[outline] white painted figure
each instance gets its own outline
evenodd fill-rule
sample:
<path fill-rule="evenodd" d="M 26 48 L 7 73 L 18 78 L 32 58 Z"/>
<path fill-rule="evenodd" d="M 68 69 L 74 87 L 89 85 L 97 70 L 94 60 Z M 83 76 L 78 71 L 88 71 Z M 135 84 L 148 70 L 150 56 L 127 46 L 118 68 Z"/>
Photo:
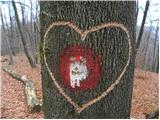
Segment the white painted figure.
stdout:
<path fill-rule="evenodd" d="M 70 66 L 70 84 L 72 88 L 75 88 L 75 86 L 80 87 L 80 82 L 86 79 L 88 75 L 89 72 L 88 71 L 85 58 L 81 56 L 77 57 L 79 58 L 75 57 L 72 57 L 70 58 L 71 62 L 69 68 Z"/>

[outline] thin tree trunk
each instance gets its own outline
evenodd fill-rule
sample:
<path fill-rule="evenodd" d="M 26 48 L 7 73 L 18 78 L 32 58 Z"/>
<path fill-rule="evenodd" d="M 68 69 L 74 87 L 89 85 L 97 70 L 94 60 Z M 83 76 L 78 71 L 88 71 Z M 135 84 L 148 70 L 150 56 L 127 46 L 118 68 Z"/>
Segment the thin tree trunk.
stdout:
<path fill-rule="evenodd" d="M 150 3 L 149 0 L 146 1 L 145 9 L 142 21 L 139 33 L 137 40 L 136 47 L 136 54 L 138 50 L 141 42 L 144 28 L 144 25 L 146 20 L 147 14 L 149 7 Z"/>
<path fill-rule="evenodd" d="M 159 48 L 158 46 L 157 57 L 157 61 L 156 68 L 156 72 L 159 73 Z"/>
<path fill-rule="evenodd" d="M 22 5 L 20 5 L 22 14 L 22 23 L 24 27 L 26 25 L 25 14 L 25 7 Z"/>
<path fill-rule="evenodd" d="M 154 62 L 155 72 L 158 73 L 159 71 L 159 45 L 157 48 L 156 57 Z M 160 44 L 158 43 L 157 43 L 158 45 Z"/>
<path fill-rule="evenodd" d="M 30 10 L 31 10 L 30 15 L 30 25 L 29 23 L 30 27 L 27 29 L 31 31 L 29 32 L 28 32 L 30 37 L 31 49 L 34 59 L 35 59 L 35 43 L 34 32 L 33 19 L 33 10 L 32 12 L 33 8 L 32 2 L 33 1 L 29 0 L 30 2 L 31 7 Z"/>
<path fill-rule="evenodd" d="M 136 3 L 136 23 L 138 19 L 139 7 L 138 9 L 139 5 L 139 1 L 137 0 Z"/>
<path fill-rule="evenodd" d="M 2 28 L 4 32 L 4 35 L 6 39 L 8 50 L 9 59 L 9 63 L 7 64 L 12 65 L 13 63 L 13 58 L 12 51 L 9 40 L 9 35 L 8 37 L 9 33 L 8 31 L 8 35 L 5 33 L 7 32 L 6 29 L 9 31 L 8 28 L 6 28 L 5 29 L 3 17 L 1 9 L 0 8 L 0 13 L 2 25 Z M 7 23 L 6 22 L 6 24 L 7 24 Z"/>
<path fill-rule="evenodd" d="M 13 42 L 15 41 L 12 41 L 16 38 L 14 38 L 13 27 L 13 21 L 11 15 L 11 7 L 9 3 L 9 7 L 7 8 L 9 8 L 9 12 L 10 24 L 10 39 L 11 37 L 10 42 L 12 51 L 12 55 L 16 56 L 14 55 L 16 55 L 14 50 L 14 46 Z"/>
<path fill-rule="evenodd" d="M 142 49 L 142 53 L 144 50 L 145 54 L 144 52 L 143 64 L 143 68 L 146 68 L 147 63 L 146 65 L 146 63 L 148 55 L 147 54 L 149 44 L 150 40 L 150 36 L 152 31 L 152 26 L 153 28 L 152 23 L 151 21 L 150 30 L 149 28 L 149 33 L 146 40 L 146 46 L 145 46 L 143 51 Z"/>
<path fill-rule="evenodd" d="M 25 39 L 25 37 L 23 33 L 22 28 L 21 28 L 19 19 L 17 10 L 14 0 L 12 2 L 12 3 L 14 10 L 17 23 L 18 28 L 20 33 L 21 38 L 24 48 L 25 53 L 27 57 L 32 68 L 35 68 L 36 66 L 35 62 L 32 56 L 29 52 L 28 44 Z"/>
<path fill-rule="evenodd" d="M 85 1 L 81 2 L 69 1 L 53 1 L 40 1 L 40 8 L 41 12 L 40 16 L 41 30 L 41 65 L 43 96 L 43 109 L 45 118 L 79 118 L 84 119 L 84 118 L 119 119 L 130 118 L 131 103 L 134 71 L 135 53 L 135 38 L 136 16 L 136 1 Z M 131 49 L 129 43 L 130 40 L 127 36 L 125 31 L 120 28 L 111 27 L 107 28 L 104 26 L 111 22 L 111 25 L 123 24 L 128 30 L 131 37 L 131 44 L 132 48 Z M 78 65 L 77 61 L 83 62 L 83 64 L 79 63 L 78 73 L 74 71 L 71 71 L 74 64 Z M 123 75 L 122 73 L 127 63 L 129 65 Z M 116 80 L 122 75 L 120 78 L 120 83 Z M 99 82 L 95 82 L 100 75 Z M 91 31 L 86 36 L 87 30 Z M 77 82 L 77 86 L 75 86 L 73 82 Z M 51 27 L 51 25 L 56 24 L 56 26 Z M 103 26 L 105 28 L 97 30 Z M 99 74 L 99 66 L 101 70 Z M 83 78 L 79 75 L 83 74 Z M 91 80 L 90 76 L 94 76 Z M 100 61 L 97 63 L 97 58 Z M 50 30 L 46 28 L 52 28 Z M 48 34 L 44 34 L 47 32 L 48 30 Z M 93 73 L 97 70 L 97 73 Z M 74 76 L 76 73 L 77 77 Z M 79 71 L 82 68 L 82 71 Z M 89 54 L 93 53 L 93 55 Z M 62 58 L 66 57 L 66 59 Z"/>
<path fill-rule="evenodd" d="M 156 55 L 155 51 L 156 53 L 156 47 L 158 35 L 159 27 L 159 22 L 158 20 L 157 25 L 156 32 L 154 41 L 154 45 L 153 56 L 152 67 L 152 71 L 154 71 L 155 59 L 155 53 Z"/>
<path fill-rule="evenodd" d="M 38 11 L 39 6 L 39 2 L 37 2 L 36 5 L 36 15 L 35 16 L 36 20 L 34 21 L 34 25 L 35 29 L 34 27 L 35 31 L 35 38 L 36 52 L 36 62 L 37 64 L 40 63 L 40 56 L 39 52 L 40 38 L 40 26 L 38 14 L 39 9 Z"/>

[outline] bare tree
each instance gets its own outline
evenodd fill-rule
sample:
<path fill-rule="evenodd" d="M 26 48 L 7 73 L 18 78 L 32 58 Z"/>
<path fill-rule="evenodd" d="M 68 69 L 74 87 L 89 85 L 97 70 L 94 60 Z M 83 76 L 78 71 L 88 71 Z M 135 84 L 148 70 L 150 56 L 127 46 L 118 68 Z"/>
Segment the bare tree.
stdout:
<path fill-rule="evenodd" d="M 143 64 L 143 68 L 145 68 L 147 59 L 148 55 L 147 57 L 147 52 L 150 40 L 151 33 L 152 31 L 152 26 L 153 28 L 152 24 L 152 20 L 150 26 L 150 27 L 148 35 L 146 39 L 146 44 L 142 50 L 142 53 L 144 51 Z"/>
<path fill-rule="evenodd" d="M 7 31 L 5 31 L 9 29 L 4 27 L 6 26 L 3 24 L 5 24 L 3 18 L 5 17 L 3 17 L 1 9 L 0 8 L 0 13 L 2 25 L 2 28 L 4 32 L 4 35 L 6 39 L 8 49 L 9 59 L 9 65 L 12 65 L 13 63 L 13 59 L 11 46 L 8 39 L 9 39 L 8 35 L 6 34 L 7 32 L 10 33 Z"/>
<path fill-rule="evenodd" d="M 36 50 L 36 56 L 35 54 L 36 63 L 39 63 L 40 59 L 39 53 L 39 49 L 40 35 L 40 30 L 39 26 L 40 28 L 39 15 L 39 3 L 37 0 L 36 5 L 36 9 L 35 7 L 36 11 L 35 14 L 36 12 L 35 16 L 34 27 L 35 32 L 34 30 L 35 39 L 35 43 L 36 47 L 35 46 Z"/>
<path fill-rule="evenodd" d="M 8 4 L 9 11 L 10 25 L 10 36 L 11 40 L 10 38 L 10 43 L 12 51 L 12 55 L 16 56 L 15 55 L 14 46 L 13 47 L 14 40 L 13 42 L 14 38 L 14 34 L 13 31 L 14 33 L 13 28 L 13 18 L 11 16 L 11 6 L 12 5 Z"/>
<path fill-rule="evenodd" d="M 136 44 L 136 55 L 137 53 L 137 52 L 139 48 L 142 38 L 144 27 L 147 15 L 147 13 L 149 8 L 150 2 L 147 0 L 146 2 L 144 14 L 141 25 L 139 33 Z"/>
<path fill-rule="evenodd" d="M 159 70 L 159 46 L 157 50 L 156 61 L 156 71 L 158 74 Z"/>
<path fill-rule="evenodd" d="M 29 51 L 29 47 L 27 42 L 23 33 L 23 31 L 21 27 L 19 19 L 17 10 L 16 5 L 14 1 L 14 0 L 12 2 L 12 3 L 15 14 L 16 19 L 18 28 L 20 33 L 21 38 L 23 45 L 25 53 L 27 57 L 32 68 L 36 67 L 36 65 L 32 55 L 31 55 Z"/>
<path fill-rule="evenodd" d="M 137 0 L 136 3 L 136 22 L 138 18 L 139 9 L 138 7 L 139 5 L 139 1 Z"/>
<path fill-rule="evenodd" d="M 31 47 L 32 53 L 35 59 L 36 54 L 35 56 L 35 54 L 36 44 L 35 46 L 35 41 L 34 30 L 35 32 L 34 27 L 34 23 L 33 25 L 34 20 L 33 7 L 33 5 L 32 0 L 28 0 L 30 1 L 31 8 L 30 9 L 31 13 L 30 11 L 30 17 L 29 26 L 31 27 L 28 28 L 30 32 L 29 31 L 30 39 Z"/>
<path fill-rule="evenodd" d="M 154 46 L 153 50 L 154 48 L 153 52 L 153 56 L 152 67 L 152 71 L 154 71 L 155 63 L 156 58 L 155 60 L 156 50 L 156 48 L 158 35 L 159 27 L 159 21 L 158 19 L 157 25 L 155 37 L 154 42 Z"/>
<path fill-rule="evenodd" d="M 25 12 L 25 6 L 22 4 L 20 4 L 22 15 L 22 23 L 24 27 L 26 25 Z"/>

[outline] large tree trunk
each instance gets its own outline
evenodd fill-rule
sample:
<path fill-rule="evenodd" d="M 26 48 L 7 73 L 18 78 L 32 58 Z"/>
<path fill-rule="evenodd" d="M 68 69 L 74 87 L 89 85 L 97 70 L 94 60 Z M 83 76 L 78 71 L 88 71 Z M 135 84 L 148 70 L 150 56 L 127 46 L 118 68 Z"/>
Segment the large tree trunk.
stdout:
<path fill-rule="evenodd" d="M 131 103 L 134 71 L 135 53 L 135 34 L 136 12 L 136 1 L 107 2 L 103 1 L 99 2 L 92 1 L 78 2 L 52 2 L 40 1 L 40 6 L 41 14 L 40 18 L 41 22 L 41 66 L 43 94 L 44 101 L 43 102 L 43 109 L 45 118 L 130 118 Z M 71 82 L 73 71 L 68 74 L 67 70 L 71 70 L 72 60 L 77 60 L 75 63 L 82 58 L 86 60 L 83 65 L 87 64 L 87 71 L 82 73 L 87 73 L 88 76 L 76 86 L 72 86 Z M 74 55 L 63 61 L 62 58 L 73 52 L 78 55 L 80 54 L 80 58 Z M 96 63 L 95 67 L 88 65 L 91 60 Z M 66 81 L 69 75 L 70 77 L 70 84 L 67 85 Z M 61 65 L 67 64 L 70 58 L 69 66 L 62 67 Z M 78 53 L 81 47 L 85 49 L 82 53 Z M 88 49 L 95 52 L 90 56 L 91 52 L 86 52 Z M 96 82 L 98 75 L 100 75 L 99 81 Z M 100 73 L 98 67 L 100 61 Z M 88 78 L 91 76 L 96 76 L 91 79 Z M 96 87 L 88 87 L 94 84 Z M 67 49 L 74 48 L 69 52 Z M 78 76 L 75 80 L 81 79 Z M 94 75 L 94 71 L 98 70 Z M 97 62 L 98 57 L 100 60 Z M 66 73 L 66 76 L 62 73 Z M 86 69 L 84 66 L 83 69 Z M 93 67 L 93 69 L 89 68 Z"/>

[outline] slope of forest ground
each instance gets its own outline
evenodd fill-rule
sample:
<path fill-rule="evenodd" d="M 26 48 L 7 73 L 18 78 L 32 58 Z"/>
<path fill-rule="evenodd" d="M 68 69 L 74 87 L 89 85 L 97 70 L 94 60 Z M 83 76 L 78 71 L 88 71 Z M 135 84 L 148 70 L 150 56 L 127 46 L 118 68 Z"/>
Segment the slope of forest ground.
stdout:
<path fill-rule="evenodd" d="M 159 76 L 157 73 L 149 72 L 138 69 L 136 69 L 135 72 L 134 83 L 133 92 L 132 107 L 131 114 L 131 118 L 145 118 L 146 113 L 153 111 L 158 108 L 159 103 L 158 102 L 158 97 L 159 93 L 158 92 L 159 80 Z M 37 113 L 30 113 L 28 110 L 24 93 L 24 88 L 22 83 L 21 82 L 16 80 L 11 77 L 6 73 L 2 71 L 0 75 L 2 79 L 1 86 L 2 89 L 0 94 L 1 96 L 1 118 L 9 118 L 7 119 L 17 118 L 21 119 L 24 118 L 28 118 L 32 119 L 37 118 L 43 118 L 43 112 Z M 37 68 L 32 69 L 29 64 L 25 56 L 20 54 L 14 57 L 14 65 L 10 66 L 11 70 L 13 70 L 18 73 L 22 75 L 26 75 L 29 79 L 34 80 L 33 82 L 35 83 L 36 93 L 38 98 L 42 103 L 42 92 L 40 76 L 40 66 L 37 65 Z M 2 58 L 1 56 L 1 65 L 4 66 L 8 64 L 7 56 L 3 56 Z"/>

